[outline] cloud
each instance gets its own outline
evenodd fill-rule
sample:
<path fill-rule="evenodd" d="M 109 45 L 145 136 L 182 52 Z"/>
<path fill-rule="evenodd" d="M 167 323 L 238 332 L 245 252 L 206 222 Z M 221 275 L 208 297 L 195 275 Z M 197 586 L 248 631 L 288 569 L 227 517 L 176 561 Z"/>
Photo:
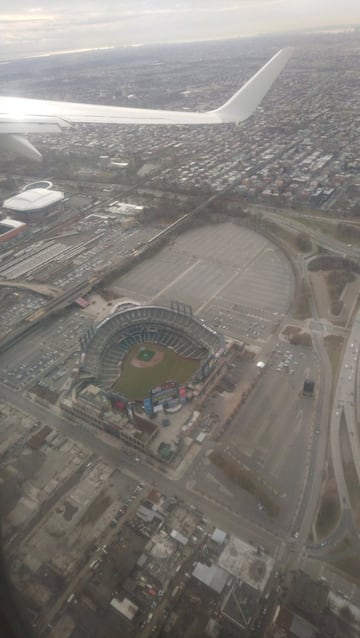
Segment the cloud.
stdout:
<path fill-rule="evenodd" d="M 154 0 L 78 0 L 54 0 L 38 5 L 32 0 L 11 0 L 11 11 L 0 11 L 0 58 L 62 50 L 109 46 L 130 45 L 136 43 L 152 43 L 164 41 L 215 39 L 281 31 L 299 28 L 314 28 L 329 24 L 336 25 L 360 21 L 360 0 Z M 17 46 L 18 41 L 22 41 L 22 47 Z"/>

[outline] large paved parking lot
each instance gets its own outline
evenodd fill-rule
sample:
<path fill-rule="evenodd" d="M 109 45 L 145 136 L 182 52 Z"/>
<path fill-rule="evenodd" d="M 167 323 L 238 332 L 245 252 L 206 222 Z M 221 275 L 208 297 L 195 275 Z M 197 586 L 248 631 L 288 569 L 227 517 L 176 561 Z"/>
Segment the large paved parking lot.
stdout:
<path fill-rule="evenodd" d="M 215 328 L 234 338 L 266 338 L 282 314 L 286 313 L 292 298 L 294 276 L 288 260 L 278 248 L 263 236 L 241 226 L 227 222 L 186 232 L 152 258 L 146 260 L 127 274 L 117 280 L 114 285 L 117 292 L 144 303 L 151 302 L 168 305 L 173 299 L 191 304 L 195 313 L 208 321 Z"/>
<path fill-rule="evenodd" d="M 304 483 L 308 453 L 313 443 L 313 438 L 320 434 L 314 425 L 314 399 L 302 396 L 303 381 L 307 376 L 316 379 L 316 363 L 312 349 L 308 347 L 290 345 L 282 340 L 272 355 L 265 369 L 247 400 L 235 416 L 230 426 L 222 437 L 221 445 L 230 457 L 253 472 L 273 495 L 280 508 L 279 514 L 271 525 L 266 511 L 259 510 L 257 501 L 224 475 L 221 470 L 208 462 L 206 448 L 203 454 L 199 455 L 189 474 L 189 487 L 198 491 L 208 493 L 210 487 L 213 498 L 265 526 L 270 525 L 272 530 L 290 531 Z M 244 361 L 238 371 L 243 378 L 248 370 L 255 367 L 255 361 Z"/>

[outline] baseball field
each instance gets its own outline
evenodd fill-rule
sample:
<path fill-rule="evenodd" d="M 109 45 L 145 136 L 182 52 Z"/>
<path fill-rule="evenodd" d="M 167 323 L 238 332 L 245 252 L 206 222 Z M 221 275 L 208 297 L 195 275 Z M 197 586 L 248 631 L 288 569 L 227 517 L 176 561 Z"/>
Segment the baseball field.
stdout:
<path fill-rule="evenodd" d="M 167 381 L 175 381 L 181 384 L 188 381 L 199 366 L 199 360 L 186 358 L 180 356 L 172 350 L 156 344 L 151 343 L 147 344 L 134 345 L 128 352 L 122 362 L 120 376 L 113 385 L 113 389 L 121 394 L 131 400 L 141 400 L 149 394 L 151 388 Z"/>

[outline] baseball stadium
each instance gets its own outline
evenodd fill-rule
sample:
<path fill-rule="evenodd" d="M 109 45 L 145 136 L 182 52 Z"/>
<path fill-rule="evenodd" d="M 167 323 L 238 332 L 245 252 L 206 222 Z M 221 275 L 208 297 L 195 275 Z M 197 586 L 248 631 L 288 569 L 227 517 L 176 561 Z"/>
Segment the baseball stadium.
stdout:
<path fill-rule="evenodd" d="M 80 369 L 82 378 L 90 377 L 92 383 L 103 390 L 121 408 L 132 402 L 142 406 L 149 417 L 159 410 L 173 408 L 186 400 L 186 386 L 201 384 L 207 377 L 225 349 L 225 342 L 223 337 L 194 317 L 190 306 L 176 302 L 172 307 L 127 305 L 125 309 L 115 312 L 100 323 L 81 340 L 82 351 Z"/>

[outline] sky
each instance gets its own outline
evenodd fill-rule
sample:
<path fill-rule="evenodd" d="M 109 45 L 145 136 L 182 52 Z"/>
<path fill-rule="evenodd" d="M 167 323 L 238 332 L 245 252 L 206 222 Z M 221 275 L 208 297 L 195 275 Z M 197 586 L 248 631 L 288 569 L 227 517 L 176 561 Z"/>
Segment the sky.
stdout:
<path fill-rule="evenodd" d="M 0 3 L 0 60 L 63 51 L 169 42 L 195 41 L 241 37 L 299 29 L 318 29 L 325 26 L 335 28 L 351 24 L 360 24 L 360 0 L 42 0 L 11 0 Z"/>

